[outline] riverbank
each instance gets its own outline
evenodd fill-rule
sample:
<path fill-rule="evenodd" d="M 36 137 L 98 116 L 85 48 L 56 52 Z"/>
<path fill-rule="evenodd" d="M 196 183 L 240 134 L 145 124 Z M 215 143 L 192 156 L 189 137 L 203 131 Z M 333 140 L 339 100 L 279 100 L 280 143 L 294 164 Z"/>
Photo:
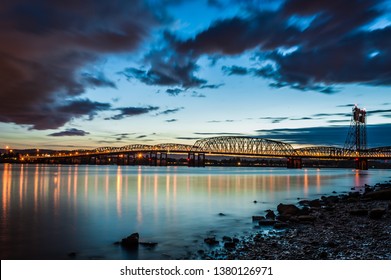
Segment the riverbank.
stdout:
<path fill-rule="evenodd" d="M 300 201 L 295 205 L 280 204 L 275 211 L 268 211 L 265 216 L 252 217 L 258 232 L 246 237 L 233 240 L 227 237 L 219 243 L 224 247 L 205 252 L 199 251 L 200 259 L 236 259 L 247 260 L 260 259 L 283 260 L 311 260 L 326 259 L 343 260 L 347 259 L 362 260 L 374 260 L 391 259 L 391 183 L 376 184 L 372 187 L 367 186 L 362 193 L 354 192 L 347 194 L 324 196 L 318 199 Z M 211 242 L 210 238 L 204 242 Z"/>

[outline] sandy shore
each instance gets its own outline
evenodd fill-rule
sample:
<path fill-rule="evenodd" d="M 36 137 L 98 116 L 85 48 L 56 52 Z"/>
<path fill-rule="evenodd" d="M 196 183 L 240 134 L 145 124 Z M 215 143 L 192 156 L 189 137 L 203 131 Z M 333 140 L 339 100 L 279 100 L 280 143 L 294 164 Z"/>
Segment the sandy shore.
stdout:
<path fill-rule="evenodd" d="M 245 260 L 260 259 L 292 260 L 303 259 L 307 260 L 326 259 L 334 259 L 338 260 L 351 259 L 358 260 L 363 259 L 370 260 L 391 259 L 391 182 L 370 187 L 368 185 L 363 193 L 353 192 L 348 194 L 325 196 L 315 200 L 308 201 L 301 201 L 295 205 L 288 205 L 280 204 L 276 210 L 267 212 L 265 217 L 253 217 L 255 225 L 259 224 L 259 232 L 254 232 L 251 236 L 235 239 L 227 237 L 221 240 L 206 239 L 212 246 L 210 252 L 198 252 L 201 259 L 241 259 Z M 262 233 L 266 229 L 271 229 L 269 234 Z M 215 248 L 215 244 L 220 244 L 224 247 Z"/>

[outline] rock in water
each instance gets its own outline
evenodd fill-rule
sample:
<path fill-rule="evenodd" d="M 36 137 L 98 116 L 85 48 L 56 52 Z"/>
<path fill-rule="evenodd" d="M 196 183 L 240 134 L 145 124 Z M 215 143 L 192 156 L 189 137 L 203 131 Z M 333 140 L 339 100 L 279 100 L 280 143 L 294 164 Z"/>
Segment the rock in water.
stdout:
<path fill-rule="evenodd" d="M 296 206 L 292 204 L 284 204 L 280 203 L 277 207 L 277 209 L 280 215 L 287 216 L 295 216 L 299 214 L 300 213 L 300 209 Z"/>
<path fill-rule="evenodd" d="M 215 237 L 207 237 L 209 238 L 205 238 L 204 241 L 206 243 L 211 246 L 219 244 L 219 240 L 218 242 Z"/>
<path fill-rule="evenodd" d="M 265 215 L 266 219 L 268 219 L 275 220 L 276 216 L 274 212 L 275 211 L 273 211 L 269 209 L 269 210 L 264 211 L 268 213 Z"/>
<path fill-rule="evenodd" d="M 138 248 L 139 242 L 139 234 L 137 233 L 133 233 L 127 237 L 123 239 L 122 238 L 121 244 L 124 248 L 133 250 Z"/>
<path fill-rule="evenodd" d="M 376 191 L 365 194 L 364 197 L 369 199 L 376 200 L 390 200 L 391 198 L 391 189 L 384 189 L 382 190 Z"/>

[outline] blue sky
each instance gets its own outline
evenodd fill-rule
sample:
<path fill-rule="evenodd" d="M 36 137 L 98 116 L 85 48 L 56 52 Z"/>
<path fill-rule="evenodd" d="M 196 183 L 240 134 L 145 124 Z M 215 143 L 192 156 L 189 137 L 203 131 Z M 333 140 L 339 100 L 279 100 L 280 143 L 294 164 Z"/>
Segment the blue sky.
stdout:
<path fill-rule="evenodd" d="M 321 0 L 253 1 L 218 0 L 192 1 L 167 0 L 107 1 L 102 0 L 72 1 L 17 0 L 7 1 L 0 10 L 0 71 L 2 82 L 0 113 L 0 145 L 18 148 L 44 148 L 59 149 L 92 148 L 104 146 L 122 146 L 134 143 L 193 143 L 200 138 L 227 135 L 238 135 L 270 138 L 298 145 L 343 145 L 350 121 L 350 113 L 354 103 L 368 111 L 368 146 L 391 146 L 391 6 L 389 1 L 325 1 Z"/>

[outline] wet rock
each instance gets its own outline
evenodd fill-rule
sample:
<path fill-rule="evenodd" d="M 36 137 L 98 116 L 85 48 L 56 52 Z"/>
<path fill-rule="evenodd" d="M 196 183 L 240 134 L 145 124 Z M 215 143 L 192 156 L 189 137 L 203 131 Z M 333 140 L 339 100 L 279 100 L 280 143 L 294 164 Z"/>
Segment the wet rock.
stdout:
<path fill-rule="evenodd" d="M 258 221 L 259 225 L 262 226 L 273 226 L 276 222 L 276 220 L 266 219 L 264 220 L 262 220 Z"/>
<path fill-rule="evenodd" d="M 386 213 L 386 209 L 384 208 L 375 208 L 371 210 L 370 209 L 369 216 L 372 219 L 381 219 L 384 214 Z"/>
<path fill-rule="evenodd" d="M 255 200 L 252 202 L 255 204 L 258 202 Z"/>
<path fill-rule="evenodd" d="M 338 200 L 340 200 L 338 196 L 322 196 L 321 200 L 322 198 L 322 202 L 323 201 L 327 204 L 334 204 L 338 202 L 340 201 Z"/>
<path fill-rule="evenodd" d="M 383 189 L 381 190 L 372 192 L 365 194 L 365 197 L 374 200 L 390 200 L 391 198 L 391 189 Z"/>
<path fill-rule="evenodd" d="M 258 221 L 263 220 L 266 218 L 263 216 L 252 216 L 252 221 Z"/>
<path fill-rule="evenodd" d="M 319 199 L 314 199 L 316 200 L 312 200 L 308 202 L 308 206 L 312 208 L 320 208 L 322 205 Z"/>
<path fill-rule="evenodd" d="M 121 246 L 127 249 L 132 249 L 130 250 L 136 249 L 138 248 L 139 242 L 139 235 L 138 233 L 134 233 L 125 238 L 121 240 Z"/>
<path fill-rule="evenodd" d="M 284 222 L 277 222 L 274 224 L 274 228 L 277 229 L 284 229 L 289 227 L 289 224 Z"/>
<path fill-rule="evenodd" d="M 222 240 L 225 242 L 232 242 L 232 238 L 227 236 L 223 236 Z"/>
<path fill-rule="evenodd" d="M 336 242 L 330 241 L 326 243 L 326 247 L 327 246 L 331 248 L 335 248 L 339 246 L 335 243 Z"/>
<path fill-rule="evenodd" d="M 318 257 L 320 258 L 318 259 L 327 259 L 328 257 L 328 253 L 325 251 L 321 251 L 323 252 L 319 253 Z"/>
<path fill-rule="evenodd" d="M 205 243 L 211 246 L 219 244 L 219 240 L 218 242 L 215 237 L 207 237 L 209 238 L 205 238 L 204 241 Z"/>
<path fill-rule="evenodd" d="M 235 243 L 239 243 L 241 241 L 237 238 L 233 238 L 233 242 Z"/>
<path fill-rule="evenodd" d="M 368 210 L 366 209 L 353 209 L 349 211 L 349 214 L 353 216 L 364 216 L 368 215 Z"/>
<path fill-rule="evenodd" d="M 274 211 L 273 211 L 269 209 L 269 210 L 264 211 L 268 214 L 265 215 L 266 219 L 274 220 L 276 219 L 276 215 L 275 215 Z"/>
<path fill-rule="evenodd" d="M 151 249 L 157 246 L 159 244 L 156 242 L 139 242 L 139 244 L 147 248 Z"/>
<path fill-rule="evenodd" d="M 293 216 L 298 215 L 298 214 L 300 211 L 300 209 L 296 206 L 292 204 L 284 204 L 281 203 L 277 206 L 277 210 L 280 215 L 287 216 Z"/>
<path fill-rule="evenodd" d="M 291 216 L 283 215 L 279 215 L 275 218 L 278 220 L 284 222 L 289 221 L 289 220 Z"/>
<path fill-rule="evenodd" d="M 317 219 L 316 218 L 315 216 L 306 215 L 302 215 L 297 217 L 299 222 L 313 222 Z"/>
<path fill-rule="evenodd" d="M 297 215 L 308 215 L 310 212 L 310 208 L 306 206 L 302 207 L 304 208 L 299 209 L 299 211 Z"/>
<path fill-rule="evenodd" d="M 223 213 L 219 213 L 218 216 L 225 216 L 227 215 Z"/>
<path fill-rule="evenodd" d="M 236 243 L 232 242 L 225 242 L 224 244 L 224 248 L 229 249 L 234 249 L 236 247 Z"/>

